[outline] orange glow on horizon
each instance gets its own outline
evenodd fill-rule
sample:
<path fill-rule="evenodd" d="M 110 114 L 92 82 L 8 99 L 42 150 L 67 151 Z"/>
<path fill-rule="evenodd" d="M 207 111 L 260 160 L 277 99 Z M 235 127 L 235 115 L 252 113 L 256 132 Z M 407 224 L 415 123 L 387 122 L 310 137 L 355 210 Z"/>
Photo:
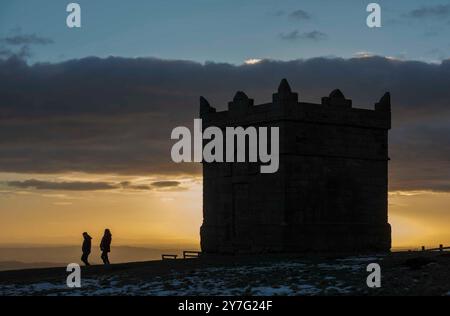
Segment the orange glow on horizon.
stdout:
<path fill-rule="evenodd" d="M 170 246 L 182 245 L 186 247 L 199 247 L 199 231 L 202 220 L 202 192 L 201 177 L 176 179 L 181 183 L 179 187 L 144 191 L 129 191 L 122 189 L 101 191 L 81 192 L 35 190 L 30 189 L 16 190 L 0 187 L 0 244 L 23 244 L 76 245 L 80 243 L 81 233 L 86 230 L 98 241 L 105 227 L 111 228 L 115 245 Z M 393 248 L 416 248 L 422 245 L 435 246 L 442 244 L 450 245 L 450 215 L 447 208 L 450 203 L 450 193 L 418 192 L 391 192 L 389 196 L 389 221 L 392 226 Z M 122 177 L 112 176 L 63 175 L 64 179 L 86 179 L 123 181 Z M 144 176 L 132 180 L 139 182 L 146 181 Z M 13 176 L 2 174 L 0 179 L 9 179 Z"/>

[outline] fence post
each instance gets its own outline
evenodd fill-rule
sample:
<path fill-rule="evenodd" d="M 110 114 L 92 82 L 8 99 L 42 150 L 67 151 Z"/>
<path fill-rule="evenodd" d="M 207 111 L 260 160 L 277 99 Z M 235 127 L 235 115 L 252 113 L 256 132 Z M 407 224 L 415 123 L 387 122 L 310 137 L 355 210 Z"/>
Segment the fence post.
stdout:
<path fill-rule="evenodd" d="M 443 244 L 440 244 L 439 247 L 439 251 L 442 252 L 443 250 Z"/>
<path fill-rule="evenodd" d="M 422 251 L 425 251 L 425 246 L 422 246 Z"/>

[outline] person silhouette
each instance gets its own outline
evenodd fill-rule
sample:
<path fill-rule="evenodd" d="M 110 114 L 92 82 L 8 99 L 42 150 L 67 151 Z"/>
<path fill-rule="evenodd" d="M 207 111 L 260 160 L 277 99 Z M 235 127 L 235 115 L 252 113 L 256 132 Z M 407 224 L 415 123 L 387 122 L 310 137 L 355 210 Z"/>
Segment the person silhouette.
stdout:
<path fill-rule="evenodd" d="M 91 252 L 91 241 L 92 237 L 86 232 L 85 232 L 82 234 L 84 239 L 82 246 L 82 254 L 81 261 L 87 266 L 89 266 L 88 258 Z"/>
<path fill-rule="evenodd" d="M 101 241 L 100 245 L 100 249 L 102 253 L 101 255 L 101 259 L 102 259 L 105 265 L 110 264 L 108 256 L 108 254 L 110 251 L 111 250 L 110 247 L 112 239 L 112 237 L 111 233 L 109 229 L 105 229 L 104 235 Z"/>

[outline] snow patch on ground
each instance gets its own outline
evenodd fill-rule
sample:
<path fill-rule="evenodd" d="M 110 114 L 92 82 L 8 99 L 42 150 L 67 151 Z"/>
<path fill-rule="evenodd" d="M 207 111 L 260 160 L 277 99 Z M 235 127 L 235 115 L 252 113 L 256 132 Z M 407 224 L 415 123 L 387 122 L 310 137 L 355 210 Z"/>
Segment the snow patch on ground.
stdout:
<path fill-rule="evenodd" d="M 231 296 L 253 295 L 272 296 L 276 295 L 289 296 L 331 294 L 350 294 L 354 288 L 347 283 L 350 276 L 360 273 L 365 273 L 365 269 L 368 263 L 383 260 L 379 257 L 365 257 L 361 256 L 342 259 L 330 260 L 325 263 L 316 263 L 297 260 L 228 267 L 203 268 L 184 273 L 174 271 L 168 275 L 153 278 L 153 279 L 134 282 L 120 275 L 106 277 L 102 276 L 97 279 L 82 279 L 82 288 L 69 289 L 64 281 L 58 284 L 45 282 L 23 285 L 0 285 L 0 295 L 57 295 L 78 296 L 82 295 L 97 296 L 123 295 L 182 296 L 196 295 Z"/>

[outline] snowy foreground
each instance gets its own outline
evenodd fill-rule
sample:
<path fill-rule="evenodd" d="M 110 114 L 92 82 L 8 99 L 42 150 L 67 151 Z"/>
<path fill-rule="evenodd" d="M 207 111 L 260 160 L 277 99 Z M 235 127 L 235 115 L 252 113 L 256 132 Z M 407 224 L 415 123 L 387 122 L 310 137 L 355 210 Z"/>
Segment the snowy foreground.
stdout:
<path fill-rule="evenodd" d="M 375 256 L 358 256 L 343 258 L 315 260 L 295 259 L 273 260 L 259 263 L 247 262 L 241 265 L 235 263 L 228 265 L 195 265 L 186 269 L 171 267 L 160 273 L 146 273 L 146 269 L 153 269 L 150 267 L 140 266 L 136 268 L 118 269 L 112 270 L 107 273 L 89 273 L 82 277 L 82 287 L 77 289 L 71 289 L 66 286 L 64 279 L 25 283 L 2 282 L 0 277 L 0 295 L 87 295 L 92 296 L 115 295 L 146 295 L 163 296 L 172 295 L 179 296 L 192 295 L 229 295 L 233 296 L 252 295 L 271 296 L 275 295 L 292 296 L 317 295 L 384 295 L 383 287 L 391 286 L 396 287 L 401 286 L 406 294 L 417 294 L 424 271 L 428 265 L 431 270 L 436 263 L 431 261 L 424 264 L 419 269 L 398 265 L 391 262 L 390 256 L 377 255 Z M 367 286 L 366 279 L 369 274 L 366 270 L 369 263 L 378 263 L 382 268 L 382 273 L 389 278 L 388 285 L 382 283 L 381 289 L 372 289 Z M 438 289 L 437 295 L 450 295 L 450 286 L 447 282 L 447 288 Z M 402 279 L 406 274 L 411 274 L 410 285 Z M 386 294 L 398 294 L 399 288 Z M 415 288 L 414 293 L 407 292 Z M 390 262 L 384 265 L 385 260 Z M 394 268 L 399 271 L 394 273 Z M 446 276 L 450 274 L 450 268 Z"/>

